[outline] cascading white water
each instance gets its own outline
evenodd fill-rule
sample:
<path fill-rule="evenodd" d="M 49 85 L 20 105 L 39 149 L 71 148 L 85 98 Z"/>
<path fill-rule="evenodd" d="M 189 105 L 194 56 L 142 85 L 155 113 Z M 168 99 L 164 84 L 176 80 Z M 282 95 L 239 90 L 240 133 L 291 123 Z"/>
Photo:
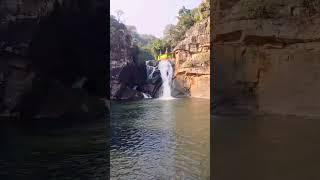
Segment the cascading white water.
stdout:
<path fill-rule="evenodd" d="M 161 60 L 159 63 L 158 67 L 160 71 L 163 84 L 162 85 L 162 96 L 161 94 L 160 99 L 166 99 L 166 100 L 170 99 L 174 99 L 171 95 L 171 86 L 173 74 L 173 70 L 172 65 L 169 60 Z"/>
<path fill-rule="evenodd" d="M 146 67 L 147 77 L 148 79 L 152 79 L 153 77 L 153 75 L 156 69 L 156 67 L 149 65 L 149 61 L 146 61 Z"/>
<path fill-rule="evenodd" d="M 145 99 L 151 99 L 153 97 L 151 95 L 144 93 L 142 93 Z"/>

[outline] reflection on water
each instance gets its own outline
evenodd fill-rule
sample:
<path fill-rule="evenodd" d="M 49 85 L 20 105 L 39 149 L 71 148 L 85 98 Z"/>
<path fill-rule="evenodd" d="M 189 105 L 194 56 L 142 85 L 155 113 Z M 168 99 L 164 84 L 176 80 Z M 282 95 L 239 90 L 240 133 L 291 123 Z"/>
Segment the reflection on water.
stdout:
<path fill-rule="evenodd" d="M 111 127 L 112 131 L 111 138 L 111 177 L 115 179 L 171 179 L 175 178 L 194 179 L 209 179 L 210 161 L 210 141 L 209 101 L 200 99 L 175 99 L 170 101 L 154 100 L 116 104 L 112 104 Z"/>
<path fill-rule="evenodd" d="M 213 154 L 213 175 L 214 179 L 225 180 L 235 179 L 242 180 L 302 180 L 300 179 L 313 180 L 320 179 L 319 169 L 320 155 L 320 119 L 290 116 L 272 116 L 262 115 L 260 116 L 234 116 L 212 117 L 214 130 L 213 139 L 214 143 Z"/>

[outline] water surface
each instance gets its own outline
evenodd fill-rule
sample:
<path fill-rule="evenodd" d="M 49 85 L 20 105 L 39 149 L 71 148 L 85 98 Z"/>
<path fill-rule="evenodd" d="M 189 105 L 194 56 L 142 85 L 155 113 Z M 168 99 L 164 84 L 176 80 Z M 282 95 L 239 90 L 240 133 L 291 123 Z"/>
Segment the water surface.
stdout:
<path fill-rule="evenodd" d="M 213 116 L 212 119 L 214 130 L 213 137 L 213 175 L 214 179 L 225 180 L 235 179 L 240 180 L 299 180 L 303 179 L 308 180 L 316 180 L 320 179 L 319 167 L 320 157 L 320 118 L 289 116 L 261 115 L 239 115 L 237 116 Z"/>
<path fill-rule="evenodd" d="M 121 103 L 115 103 L 111 105 L 112 112 L 111 117 L 111 151 L 110 149 L 111 178 L 116 179 L 137 179 L 141 180 L 148 179 L 173 179 L 177 178 L 190 179 L 209 179 L 210 161 L 210 127 L 209 100 L 187 98 L 185 99 L 161 100 L 146 100 L 137 102 Z"/>
<path fill-rule="evenodd" d="M 64 120 L 40 120 L 41 122 L 30 123 L 26 122 L 27 126 L 19 124 L 1 122 L 0 140 L 1 144 L 0 153 L 0 179 L 30 179 L 34 180 L 53 179 L 65 180 L 78 179 L 106 179 L 109 173 L 107 167 L 109 162 L 106 150 L 106 123 L 104 119 L 99 120 L 93 119 L 85 123 L 75 121 L 71 122 L 68 119 Z"/>

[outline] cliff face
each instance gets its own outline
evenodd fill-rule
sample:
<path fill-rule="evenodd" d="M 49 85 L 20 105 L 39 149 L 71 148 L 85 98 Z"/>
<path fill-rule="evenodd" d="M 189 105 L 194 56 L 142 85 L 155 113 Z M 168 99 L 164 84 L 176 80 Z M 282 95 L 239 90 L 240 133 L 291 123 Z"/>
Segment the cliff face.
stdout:
<path fill-rule="evenodd" d="M 136 100 L 143 99 L 143 95 L 141 91 L 146 80 L 146 75 L 147 75 L 145 63 L 140 63 L 138 60 L 138 55 L 139 51 L 138 47 L 132 45 L 132 38 L 130 34 L 125 25 L 112 18 L 110 20 L 110 26 L 111 30 L 110 35 L 110 66 L 111 80 L 110 85 L 111 93 L 110 97 L 114 100 Z"/>
<path fill-rule="evenodd" d="M 231 3 L 218 1 L 216 29 L 214 40 L 216 55 L 215 89 L 217 100 L 217 106 L 223 106 L 223 103 L 232 102 L 241 105 L 247 109 L 255 109 L 262 112 L 281 114 L 310 115 L 320 115 L 320 100 L 318 93 L 320 86 L 319 80 L 320 34 L 320 15 L 317 6 L 312 6 L 301 1 L 269 1 L 266 3 L 254 4 L 254 1 L 248 0 L 235 0 Z"/>
<path fill-rule="evenodd" d="M 194 25 L 191 29 L 186 32 L 186 38 L 177 45 L 174 50 L 176 59 L 175 64 L 175 80 L 185 88 L 190 93 L 191 97 L 203 98 L 210 99 L 210 19 L 205 19 L 199 23 Z"/>
<path fill-rule="evenodd" d="M 56 118 L 64 116 L 78 118 L 98 115 L 103 117 L 105 113 L 103 101 L 99 100 L 101 98 L 105 99 L 108 95 L 108 89 L 105 85 L 107 82 L 108 63 L 105 58 L 106 40 L 104 39 L 105 35 L 105 18 L 103 8 L 103 2 L 98 0 L 90 2 L 86 2 L 78 0 L 67 1 L 59 0 L 51 0 L 43 1 L 35 0 L 31 1 L 21 0 L 0 1 L 1 16 L 0 17 L 1 22 L 0 29 L 0 86 L 0 107 L 1 115 L 10 116 L 18 115 L 24 120 L 31 118 L 41 117 Z"/>

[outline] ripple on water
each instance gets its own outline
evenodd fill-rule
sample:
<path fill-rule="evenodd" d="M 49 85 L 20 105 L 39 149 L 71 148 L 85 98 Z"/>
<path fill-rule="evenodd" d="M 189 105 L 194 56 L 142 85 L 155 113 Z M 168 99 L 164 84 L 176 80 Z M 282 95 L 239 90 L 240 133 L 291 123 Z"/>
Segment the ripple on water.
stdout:
<path fill-rule="evenodd" d="M 209 121 L 209 101 L 205 100 L 189 99 L 176 99 L 172 101 L 166 101 L 154 100 L 135 102 L 120 104 L 114 104 L 112 107 L 112 120 L 111 125 L 112 129 L 111 152 L 111 177 L 117 179 L 173 179 L 179 177 L 186 179 L 209 179 L 209 156 L 210 152 L 209 133 L 210 122 Z"/>

